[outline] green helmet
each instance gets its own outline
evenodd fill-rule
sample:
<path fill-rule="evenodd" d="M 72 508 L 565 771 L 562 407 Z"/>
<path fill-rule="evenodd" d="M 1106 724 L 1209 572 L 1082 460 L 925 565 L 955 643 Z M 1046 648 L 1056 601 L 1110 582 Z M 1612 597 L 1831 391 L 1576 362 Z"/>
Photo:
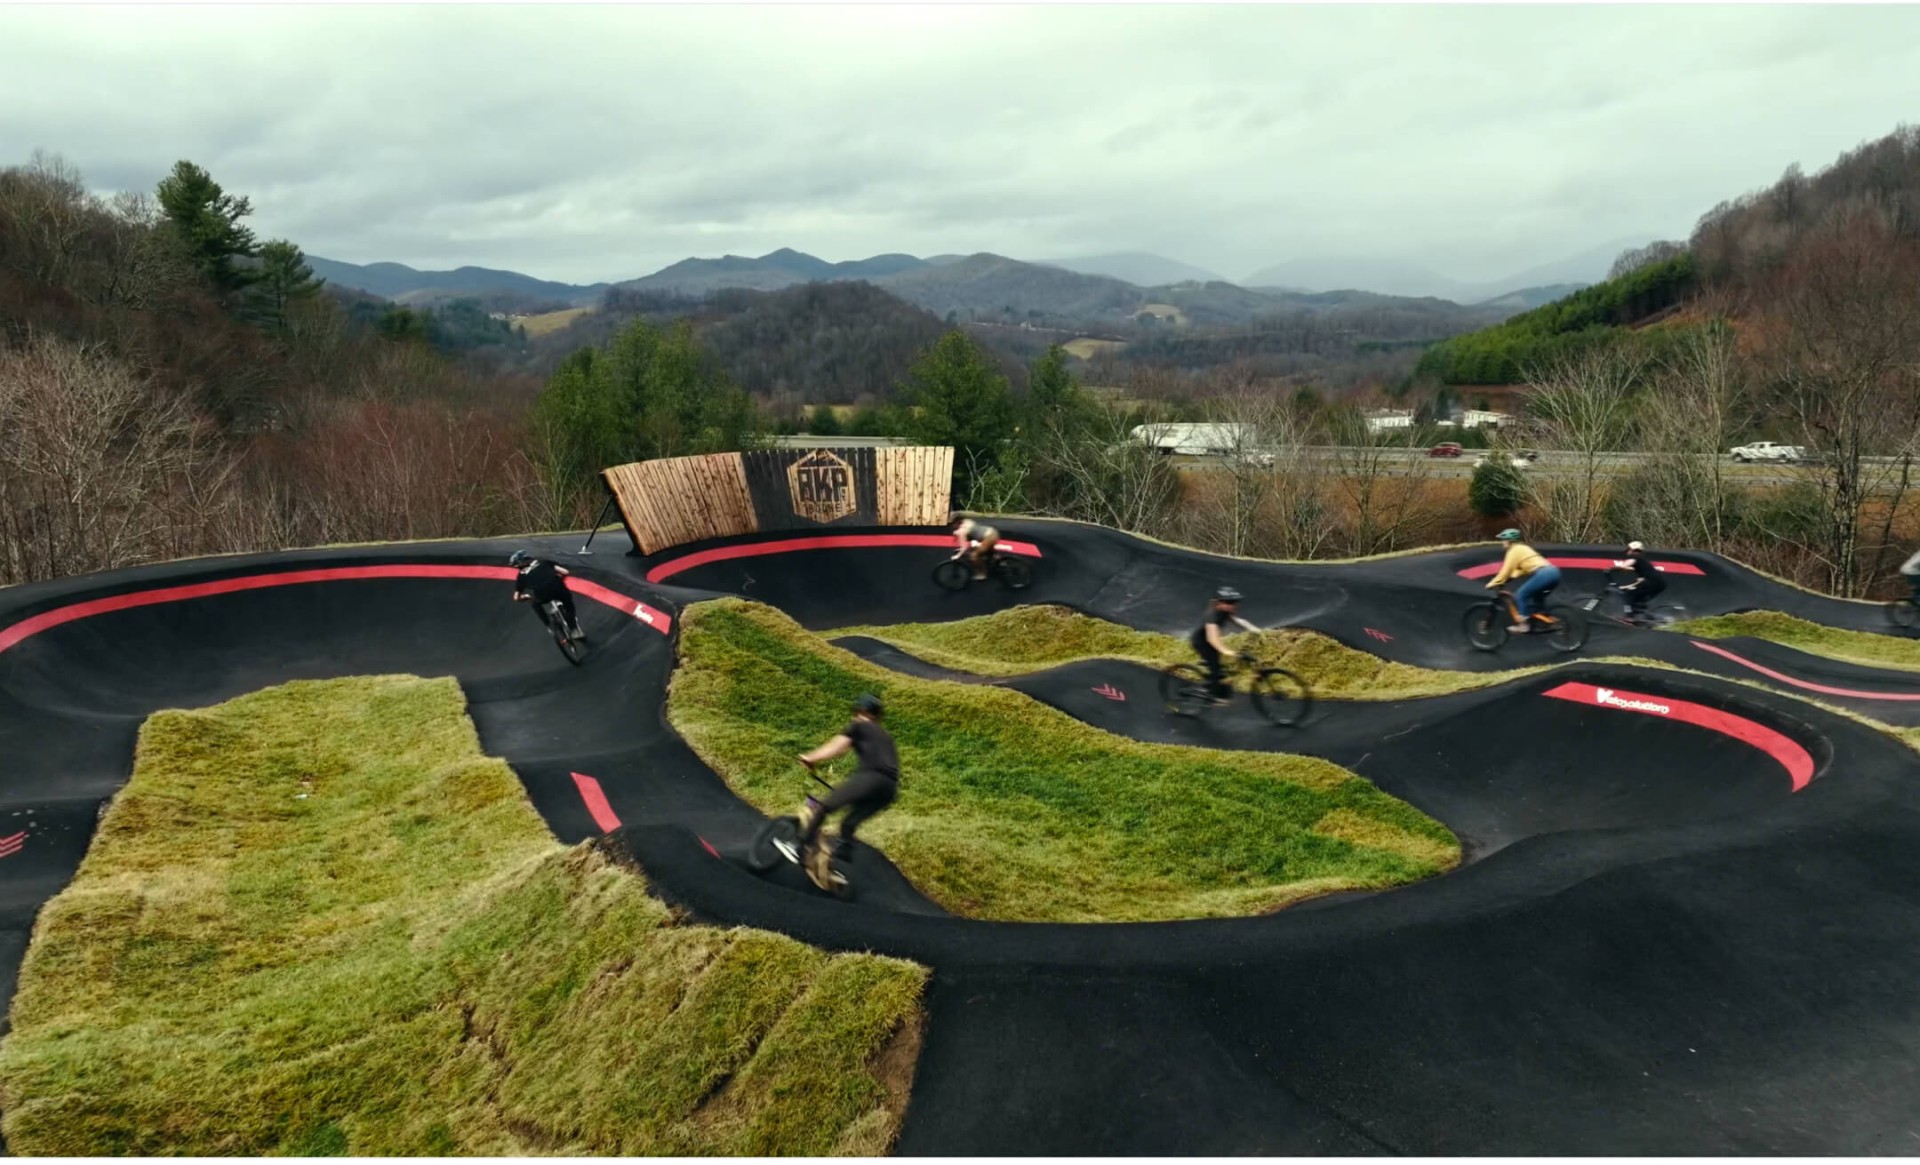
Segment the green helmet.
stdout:
<path fill-rule="evenodd" d="M 1507 541 L 1519 540 L 1522 536 L 1520 530 L 1511 527 L 1501 531 L 1496 537 L 1498 540 Z"/>

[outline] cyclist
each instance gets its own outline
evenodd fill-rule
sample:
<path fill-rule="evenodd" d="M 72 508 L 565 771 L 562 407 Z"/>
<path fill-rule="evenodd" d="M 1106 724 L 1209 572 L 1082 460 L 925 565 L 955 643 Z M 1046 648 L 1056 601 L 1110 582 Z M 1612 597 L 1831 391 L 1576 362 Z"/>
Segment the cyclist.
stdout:
<path fill-rule="evenodd" d="M 1626 543 L 1626 557 L 1613 563 L 1616 568 L 1633 570 L 1636 580 L 1620 587 L 1626 602 L 1628 619 L 1636 622 L 1644 620 L 1648 603 L 1667 588 L 1664 578 L 1647 553 L 1642 542 L 1636 540 Z"/>
<path fill-rule="evenodd" d="M 857 827 L 889 806 L 897 796 L 900 773 L 895 741 L 880 723 L 885 711 L 881 700 L 873 694 L 863 694 L 854 701 L 852 719 L 845 729 L 817 748 L 797 757 L 808 769 L 852 750 L 859 761 L 853 773 L 829 792 L 816 812 L 802 809 L 801 853 L 808 854 L 829 814 L 843 808 L 848 810 L 841 822 L 835 856 L 846 858 L 852 853 Z M 824 885 L 829 875 L 825 847 L 819 847 L 812 858 L 814 879 Z"/>
<path fill-rule="evenodd" d="M 1231 623 L 1256 634 L 1260 629 L 1236 614 L 1243 595 L 1231 586 L 1223 586 L 1218 589 L 1209 605 L 1204 622 L 1190 635 L 1190 643 L 1208 668 L 1209 693 L 1215 706 L 1226 704 L 1230 691 L 1225 681 L 1224 658 L 1238 658 L 1238 653 L 1227 647 L 1222 636 L 1222 629 Z"/>
<path fill-rule="evenodd" d="M 1496 589 L 1515 579 L 1525 579 L 1513 593 L 1520 620 L 1509 628 L 1512 633 L 1523 634 L 1532 631 L 1531 616 L 1539 612 L 1547 595 L 1557 586 L 1561 579 L 1560 569 L 1522 540 L 1521 532 L 1515 528 L 1507 528 L 1496 536 L 1497 540 L 1508 543 L 1508 547 L 1500 570 L 1486 585 L 1488 589 Z"/>
<path fill-rule="evenodd" d="M 958 549 L 954 557 L 967 556 L 973 568 L 975 580 L 983 580 L 987 577 L 986 568 L 988 557 L 1000 539 L 1000 534 L 995 528 L 962 515 L 956 514 L 951 517 L 950 529 L 956 538 Z"/>
<path fill-rule="evenodd" d="M 558 602 L 567 621 L 568 630 L 573 637 L 584 642 L 587 638 L 580 628 L 571 594 L 563 579 L 571 573 L 564 568 L 534 556 L 524 550 L 517 550 L 509 557 L 509 564 L 518 569 L 515 581 L 514 601 L 534 600 L 536 612 L 544 624 L 547 620 L 545 605 L 549 602 Z"/>

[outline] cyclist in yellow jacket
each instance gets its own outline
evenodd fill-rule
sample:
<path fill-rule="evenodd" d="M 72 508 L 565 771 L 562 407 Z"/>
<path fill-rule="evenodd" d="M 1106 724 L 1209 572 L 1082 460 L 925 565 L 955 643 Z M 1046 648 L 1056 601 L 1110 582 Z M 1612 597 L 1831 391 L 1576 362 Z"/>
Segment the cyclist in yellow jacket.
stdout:
<path fill-rule="evenodd" d="M 1561 569 L 1522 540 L 1519 529 L 1507 528 L 1495 537 L 1509 545 L 1500 569 L 1487 585 L 1487 589 L 1497 589 L 1513 580 L 1524 579 L 1513 593 L 1521 621 L 1509 627 L 1512 633 L 1528 633 L 1531 629 L 1531 616 L 1541 611 L 1546 596 L 1561 582 Z"/>

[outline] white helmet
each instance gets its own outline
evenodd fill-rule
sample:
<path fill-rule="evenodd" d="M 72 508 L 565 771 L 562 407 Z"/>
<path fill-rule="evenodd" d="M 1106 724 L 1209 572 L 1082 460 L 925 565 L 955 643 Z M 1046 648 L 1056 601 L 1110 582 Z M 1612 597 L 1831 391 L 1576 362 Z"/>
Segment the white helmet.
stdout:
<path fill-rule="evenodd" d="M 1644 550 L 1644 544 L 1636 540 L 1628 542 L 1627 547 L 1630 551 L 1639 551 Z"/>

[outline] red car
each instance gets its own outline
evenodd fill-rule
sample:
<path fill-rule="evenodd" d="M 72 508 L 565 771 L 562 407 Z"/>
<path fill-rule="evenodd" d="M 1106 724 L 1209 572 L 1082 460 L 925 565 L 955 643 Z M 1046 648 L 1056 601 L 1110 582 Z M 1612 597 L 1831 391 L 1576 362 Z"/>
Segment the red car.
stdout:
<path fill-rule="evenodd" d="M 1454 442 L 1444 442 L 1431 447 L 1428 452 L 1428 457 L 1458 457 L 1462 455 L 1462 446 Z"/>

